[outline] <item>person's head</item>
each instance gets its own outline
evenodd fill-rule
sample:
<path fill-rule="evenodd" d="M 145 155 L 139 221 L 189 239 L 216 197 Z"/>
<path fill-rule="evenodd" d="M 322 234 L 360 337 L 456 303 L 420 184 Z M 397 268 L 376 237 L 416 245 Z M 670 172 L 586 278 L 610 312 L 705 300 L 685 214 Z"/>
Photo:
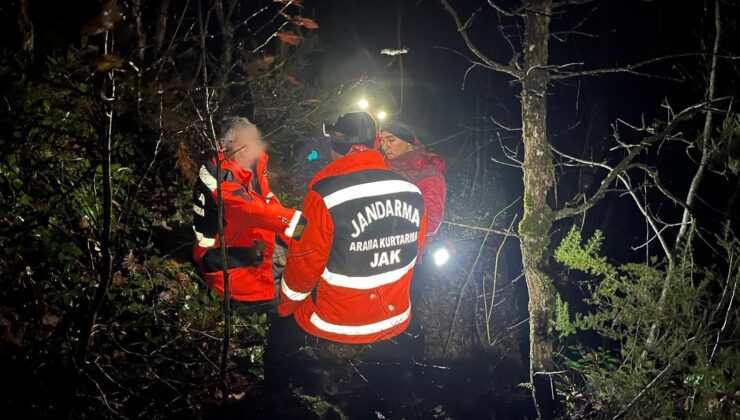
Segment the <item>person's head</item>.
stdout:
<path fill-rule="evenodd" d="M 267 145 L 262 139 L 260 130 L 246 118 L 233 116 L 225 118 L 222 122 L 219 133 L 219 140 L 221 147 L 226 153 L 228 157 L 238 165 L 244 168 L 250 168 L 258 158 L 266 151 Z"/>
<path fill-rule="evenodd" d="M 406 153 L 416 149 L 418 141 L 415 131 L 408 125 L 398 122 L 390 122 L 381 129 L 380 136 L 381 144 L 385 157 L 389 159 L 396 158 Z"/>
<path fill-rule="evenodd" d="M 377 134 L 375 122 L 371 116 L 365 112 L 351 112 L 340 116 L 335 124 L 331 125 L 325 126 L 325 133 L 329 138 L 332 151 L 332 158 L 335 159 L 347 155 L 354 145 L 361 145 L 369 148 L 373 148 Z"/>

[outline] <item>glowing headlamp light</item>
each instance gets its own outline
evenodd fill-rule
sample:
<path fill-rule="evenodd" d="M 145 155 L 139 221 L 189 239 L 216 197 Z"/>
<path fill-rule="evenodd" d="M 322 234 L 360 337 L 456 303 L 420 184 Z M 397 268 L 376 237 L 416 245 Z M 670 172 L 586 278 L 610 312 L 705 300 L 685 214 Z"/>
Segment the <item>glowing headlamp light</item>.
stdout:
<path fill-rule="evenodd" d="M 388 116 L 387 112 L 375 106 L 371 106 L 370 102 L 366 97 L 361 97 L 355 104 L 358 110 L 369 112 L 375 116 L 377 122 L 384 121 Z"/>

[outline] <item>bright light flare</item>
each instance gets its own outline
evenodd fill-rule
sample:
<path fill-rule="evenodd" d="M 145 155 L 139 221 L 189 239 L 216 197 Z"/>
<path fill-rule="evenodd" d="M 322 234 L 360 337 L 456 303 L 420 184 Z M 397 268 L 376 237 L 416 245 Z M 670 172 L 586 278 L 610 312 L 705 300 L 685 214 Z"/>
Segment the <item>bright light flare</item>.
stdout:
<path fill-rule="evenodd" d="M 367 110 L 369 107 L 369 103 L 367 99 L 363 98 L 362 98 L 357 102 L 357 106 L 362 110 Z"/>
<path fill-rule="evenodd" d="M 385 120 L 387 117 L 387 113 L 384 111 L 379 111 L 376 116 L 377 116 L 378 120 L 381 121 Z"/>
<path fill-rule="evenodd" d="M 440 248 L 433 253 L 433 259 L 435 263 L 438 267 L 440 267 L 444 265 L 449 261 L 451 256 L 449 250 L 445 248 Z"/>

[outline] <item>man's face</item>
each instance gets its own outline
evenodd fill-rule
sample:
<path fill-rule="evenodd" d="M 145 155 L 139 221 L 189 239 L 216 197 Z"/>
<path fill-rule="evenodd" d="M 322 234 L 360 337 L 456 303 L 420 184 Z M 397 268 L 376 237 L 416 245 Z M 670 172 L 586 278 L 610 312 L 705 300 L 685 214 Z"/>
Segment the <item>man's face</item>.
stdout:
<path fill-rule="evenodd" d="M 230 144 L 231 159 L 238 165 L 248 170 L 267 149 L 267 144 L 262 140 L 260 131 L 255 125 L 238 130 L 235 134 Z"/>
<path fill-rule="evenodd" d="M 396 157 L 400 156 L 409 151 L 413 149 L 412 145 L 406 142 L 387 131 L 381 131 L 381 144 L 386 158 L 392 159 Z"/>

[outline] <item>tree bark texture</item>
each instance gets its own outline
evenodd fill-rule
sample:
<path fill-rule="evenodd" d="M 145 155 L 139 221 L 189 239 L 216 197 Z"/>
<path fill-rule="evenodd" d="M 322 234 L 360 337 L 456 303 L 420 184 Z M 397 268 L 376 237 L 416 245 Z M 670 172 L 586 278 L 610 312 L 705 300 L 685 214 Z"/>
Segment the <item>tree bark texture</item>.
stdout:
<path fill-rule="evenodd" d="M 519 227 L 520 243 L 523 267 L 529 295 L 528 309 L 530 320 L 530 381 L 540 417 L 540 406 L 546 405 L 550 397 L 549 376 L 536 374 L 552 368 L 553 346 L 552 322 L 554 311 L 555 291 L 550 278 L 546 274 L 544 268 L 547 260 L 550 230 L 553 222 L 552 211 L 547 201 L 547 195 L 554 185 L 554 175 L 551 151 L 547 135 L 547 111 L 546 96 L 549 78 L 547 70 L 549 29 L 552 0 L 534 0 L 529 2 L 525 16 L 524 51 L 525 71 L 520 80 L 522 85 L 521 104 L 524 153 L 523 167 L 524 211 Z M 546 383 L 541 385 L 537 381 Z"/>

